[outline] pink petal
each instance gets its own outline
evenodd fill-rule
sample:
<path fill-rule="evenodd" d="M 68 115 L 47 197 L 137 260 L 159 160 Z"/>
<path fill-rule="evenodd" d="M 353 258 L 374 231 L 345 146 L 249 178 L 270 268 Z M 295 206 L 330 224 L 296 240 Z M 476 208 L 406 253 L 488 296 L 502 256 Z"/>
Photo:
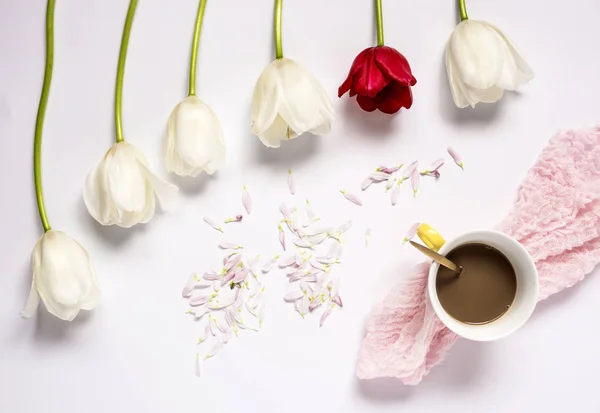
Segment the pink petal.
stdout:
<path fill-rule="evenodd" d="M 278 226 L 278 235 L 279 241 L 282 246 L 284 251 L 286 250 L 285 233 L 280 223 Z"/>
<path fill-rule="evenodd" d="M 368 178 L 373 182 L 380 182 L 387 181 L 389 177 L 389 174 L 382 172 L 375 172 L 371 174 L 370 174 Z"/>
<path fill-rule="evenodd" d="M 292 241 L 297 247 L 302 248 L 312 248 L 313 246 L 312 244 L 305 240 L 303 239 L 295 238 Z"/>
<path fill-rule="evenodd" d="M 219 248 L 227 250 L 234 250 L 241 249 L 244 247 L 233 243 L 224 241 L 219 244 Z"/>
<path fill-rule="evenodd" d="M 242 203 L 243 205 L 248 214 L 251 214 L 252 208 L 252 200 L 246 186 L 245 185 L 243 186 Z"/>
<path fill-rule="evenodd" d="M 235 270 L 231 269 L 227 272 L 221 281 L 221 284 L 222 286 L 227 284 L 234 279 L 235 275 Z"/>
<path fill-rule="evenodd" d="M 368 177 L 362 182 L 361 186 L 361 190 L 364 191 L 373 184 L 374 181 L 369 177 Z"/>
<path fill-rule="evenodd" d="M 289 169 L 288 172 L 288 186 L 291 194 L 294 195 L 296 191 L 295 181 L 291 169 Z"/>
<path fill-rule="evenodd" d="M 219 274 L 216 274 L 211 272 L 207 272 L 202 275 L 202 277 L 207 281 L 215 281 L 219 279 L 220 278 Z"/>
<path fill-rule="evenodd" d="M 391 203 L 392 205 L 396 205 L 398 201 L 400 193 L 400 187 L 401 189 L 400 182 L 399 180 L 398 183 L 393 190 L 391 196 Z"/>
<path fill-rule="evenodd" d="M 242 255 L 238 253 L 231 255 L 225 266 L 225 269 L 228 271 L 232 268 L 236 266 L 240 263 L 242 259 Z"/>
<path fill-rule="evenodd" d="M 234 284 L 240 283 L 245 280 L 249 272 L 250 271 L 246 268 L 239 268 L 239 266 L 235 273 L 235 277 L 233 279 L 233 283 L 236 283 Z"/>
<path fill-rule="evenodd" d="M 188 280 L 182 291 L 182 296 L 185 298 L 189 297 L 194 289 L 196 284 L 199 280 L 196 274 L 192 274 L 188 279 Z"/>
<path fill-rule="evenodd" d="M 429 169 L 432 171 L 436 171 L 444 165 L 445 160 L 442 158 L 440 158 L 433 162 Z"/>
<path fill-rule="evenodd" d="M 359 206 L 361 206 L 363 205 L 361 200 L 355 195 L 347 192 L 348 191 L 341 190 L 340 192 L 343 194 L 346 199 L 355 204 Z"/>
<path fill-rule="evenodd" d="M 309 200 L 307 198 L 306 203 L 306 211 L 308 218 L 312 221 L 313 221 L 317 220 L 316 216 L 313 211 Z"/>
<path fill-rule="evenodd" d="M 224 344 L 228 343 L 228 341 L 232 338 L 233 334 L 233 330 L 232 329 L 228 329 L 224 336 L 222 340 Z"/>
<path fill-rule="evenodd" d="M 378 168 L 378 171 L 388 174 L 391 174 L 398 171 L 403 165 L 404 164 L 398 164 L 400 165 L 389 167 L 387 167 L 383 166 Z"/>
<path fill-rule="evenodd" d="M 456 152 L 452 147 L 448 147 L 447 150 L 450 155 L 455 163 L 462 169 L 464 169 L 464 166 L 463 161 L 461 155 Z"/>
<path fill-rule="evenodd" d="M 309 301 L 308 296 L 304 294 L 302 297 L 295 301 L 295 305 L 296 309 L 301 316 L 304 317 L 309 311 Z"/>
<path fill-rule="evenodd" d="M 285 220 L 291 221 L 292 216 L 292 212 L 288 206 L 284 203 L 282 203 L 279 209 L 283 216 Z"/>
<path fill-rule="evenodd" d="M 291 256 L 286 256 L 281 258 L 279 261 L 278 265 L 282 268 L 288 267 L 295 264 L 296 260 L 296 256 L 294 255 L 289 255 Z"/>
<path fill-rule="evenodd" d="M 235 217 L 229 218 L 224 221 L 225 223 L 240 222 L 242 221 L 243 217 L 242 215 L 236 215 Z"/>
<path fill-rule="evenodd" d="M 395 173 L 390 175 L 386 183 L 386 192 L 390 190 L 393 187 L 397 180 L 396 175 Z"/>
<path fill-rule="evenodd" d="M 323 313 L 320 319 L 320 321 L 319 326 L 321 327 L 324 323 L 327 318 L 328 318 L 332 311 L 332 308 L 329 308 L 328 310 Z"/>
<path fill-rule="evenodd" d="M 420 183 L 420 176 L 419 172 L 415 169 L 412 173 L 411 178 L 411 184 L 413 191 L 413 195 L 415 198 L 418 191 Z"/>
<path fill-rule="evenodd" d="M 195 295 L 190 298 L 189 303 L 192 306 L 199 306 L 207 303 L 210 299 L 210 295 Z"/>
<path fill-rule="evenodd" d="M 416 234 L 417 229 L 420 224 L 419 222 L 416 222 L 408 229 L 407 233 L 404 238 L 403 243 L 404 244 L 405 243 L 414 237 Z"/>
<path fill-rule="evenodd" d="M 340 307 L 343 307 L 343 303 L 341 298 L 338 293 L 338 295 L 334 296 L 332 299 L 333 302 Z"/>
<path fill-rule="evenodd" d="M 341 234 L 345 232 L 349 229 L 350 229 L 352 225 L 352 221 L 348 221 L 338 227 L 335 231 L 336 233 Z"/>
<path fill-rule="evenodd" d="M 300 290 L 294 290 L 289 292 L 284 296 L 284 300 L 290 302 L 295 301 L 304 296 L 304 292 Z"/>
<path fill-rule="evenodd" d="M 280 256 L 279 254 L 276 254 L 273 258 L 265 263 L 261 269 L 261 270 L 263 273 L 267 273 L 271 271 L 271 270 L 274 266 L 278 260 Z"/>
<path fill-rule="evenodd" d="M 210 226 L 216 230 L 223 232 L 223 230 L 220 226 L 219 227 L 215 221 L 208 217 L 204 217 L 203 220 Z"/>
<path fill-rule="evenodd" d="M 257 276 L 258 275 L 260 270 L 258 267 L 258 266 L 260 263 L 260 255 L 257 256 L 253 258 L 248 261 L 248 266 L 250 270 L 251 273 L 255 276 Z"/>
<path fill-rule="evenodd" d="M 318 297 L 311 302 L 309 306 L 309 311 L 311 311 L 311 312 L 316 308 L 317 308 L 323 304 L 323 301 Z"/>
<path fill-rule="evenodd" d="M 217 342 L 208 352 L 205 356 L 204 358 L 205 360 L 213 357 L 221 350 L 223 346 L 223 342 Z"/>
<path fill-rule="evenodd" d="M 408 179 L 412 174 L 418 167 L 418 161 L 414 161 L 405 168 L 402 175 L 404 179 Z"/>

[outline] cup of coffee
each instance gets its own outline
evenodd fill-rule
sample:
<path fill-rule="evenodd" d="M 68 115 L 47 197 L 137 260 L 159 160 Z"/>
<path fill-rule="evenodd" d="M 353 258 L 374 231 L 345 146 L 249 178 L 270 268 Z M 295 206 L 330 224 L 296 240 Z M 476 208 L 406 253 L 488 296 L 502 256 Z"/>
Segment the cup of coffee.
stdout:
<path fill-rule="evenodd" d="M 478 341 L 492 341 L 506 336 L 520 328 L 529 318 L 533 312 L 538 300 L 538 275 L 534 261 L 528 252 L 519 242 L 503 233 L 491 230 L 481 230 L 465 233 L 446 243 L 430 226 L 424 224 L 428 230 L 418 232 L 420 238 L 431 248 L 462 268 L 459 274 L 433 261 L 428 276 L 428 293 L 433 308 L 438 317 L 450 330 L 465 338 Z"/>

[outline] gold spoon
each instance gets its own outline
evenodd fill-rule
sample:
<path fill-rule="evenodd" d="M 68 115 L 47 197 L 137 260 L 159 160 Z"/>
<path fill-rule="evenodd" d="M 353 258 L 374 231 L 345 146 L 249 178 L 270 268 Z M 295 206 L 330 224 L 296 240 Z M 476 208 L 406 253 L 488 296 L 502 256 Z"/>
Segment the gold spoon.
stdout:
<path fill-rule="evenodd" d="M 461 273 L 463 268 L 457 265 L 442 255 L 425 246 L 424 246 L 413 241 L 410 241 L 410 244 L 422 253 L 438 263 L 443 266 L 451 270 L 457 274 Z"/>

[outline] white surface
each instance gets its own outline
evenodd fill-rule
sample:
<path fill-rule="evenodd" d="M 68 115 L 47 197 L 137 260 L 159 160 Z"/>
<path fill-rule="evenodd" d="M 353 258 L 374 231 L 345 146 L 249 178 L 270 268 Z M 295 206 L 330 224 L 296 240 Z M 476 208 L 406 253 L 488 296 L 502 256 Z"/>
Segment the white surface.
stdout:
<path fill-rule="evenodd" d="M 436 281 L 439 264 L 435 262 L 432 263 L 428 276 L 428 292 L 434 310 L 442 322 L 451 330 L 462 337 L 478 341 L 491 341 L 498 340 L 516 332 L 529 320 L 537 304 L 539 287 L 537 270 L 530 254 L 520 243 L 503 233 L 493 230 L 477 230 L 472 232 L 468 232 L 446 242 L 438 252 L 444 256 L 461 245 L 476 243 L 482 243 L 494 247 L 503 253 L 510 261 L 515 271 L 517 283 L 517 291 L 509 310 L 494 322 L 483 324 L 471 324 L 461 323 L 448 314 L 441 304 L 436 289 Z"/>
<path fill-rule="evenodd" d="M 352 0 L 284 1 L 284 54 L 302 62 L 324 83 L 338 110 L 333 133 L 325 137 L 302 137 L 277 150 L 267 150 L 249 132 L 249 110 L 253 84 L 272 56 L 272 1 L 209 1 L 201 43 L 198 91 L 220 116 L 228 148 L 228 167 L 214 178 L 191 181 L 172 180 L 182 186 L 178 207 L 131 231 L 100 227 L 86 214 L 81 193 L 85 176 L 113 142 L 113 87 L 121 32 L 127 6 L 126 0 L 59 1 L 57 6 L 55 70 L 45 128 L 43 163 L 47 206 L 51 224 L 79 239 L 92 253 L 105 295 L 100 309 L 67 325 L 40 311 L 34 320 L 18 318 L 30 285 L 29 256 L 41 232 L 34 200 L 31 158 L 34 123 L 43 74 L 45 1 L 0 1 L 0 175 L 2 227 L 0 277 L 0 412 L 225 412 L 463 412 L 599 412 L 600 396 L 597 390 L 600 278 L 597 270 L 582 283 L 540 305 L 527 325 L 514 335 L 494 343 L 459 342 L 441 364 L 416 388 L 388 379 L 360 382 L 353 375 L 368 309 L 422 257 L 398 243 L 409 225 L 416 220 L 429 222 L 449 238 L 469 229 L 494 226 L 510 208 L 519 182 L 549 138 L 560 128 L 586 126 L 598 121 L 600 5 L 596 0 L 563 1 L 543 0 L 469 1 L 469 16 L 492 21 L 508 33 L 523 50 L 537 75 L 533 83 L 494 106 L 483 105 L 475 110 L 456 110 L 449 95 L 443 65 L 443 46 L 455 22 L 454 1 L 384 1 L 386 42 L 406 55 L 418 80 L 413 108 L 394 117 L 361 113 L 355 103 L 335 96 L 356 54 L 375 41 L 370 1 Z M 316 316 L 303 321 L 281 298 L 286 282 L 283 275 L 273 275 L 268 286 L 268 313 L 262 333 L 242 335 L 207 366 L 200 381 L 193 376 L 196 327 L 185 314 L 180 292 L 189 273 L 215 264 L 221 255 L 215 248 L 219 235 L 200 220 L 204 214 L 221 217 L 239 213 L 242 182 L 251 188 L 256 212 L 229 236 L 257 252 L 270 254 L 278 250 L 276 226 L 278 203 L 287 198 L 286 171 L 290 166 L 296 175 L 299 201 L 306 195 L 323 216 L 354 219 L 343 266 L 345 306 L 319 330 Z M 140 1 L 131 38 L 124 90 L 125 138 L 145 151 L 154 169 L 164 174 L 161 149 L 167 117 L 176 103 L 186 95 L 189 52 L 197 1 Z M 418 159 L 427 164 L 443 154 L 451 144 L 465 156 L 466 172 L 448 163 L 438 184 L 427 180 L 416 200 L 406 190 L 394 209 L 380 187 L 369 188 L 362 210 L 344 200 L 337 191 L 342 187 L 357 190 L 363 177 L 376 165 Z M 373 228 L 371 247 L 363 247 L 365 227 Z"/>

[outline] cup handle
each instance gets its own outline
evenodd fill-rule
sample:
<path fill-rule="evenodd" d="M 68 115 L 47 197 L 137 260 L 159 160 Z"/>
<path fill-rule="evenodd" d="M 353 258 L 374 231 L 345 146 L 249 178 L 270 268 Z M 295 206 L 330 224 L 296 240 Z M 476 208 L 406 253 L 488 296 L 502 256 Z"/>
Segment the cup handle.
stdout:
<path fill-rule="evenodd" d="M 417 228 L 416 232 L 419 238 L 425 243 L 427 247 L 437 252 L 445 243 L 444 239 L 439 232 L 429 225 L 425 223 L 421 223 Z"/>

